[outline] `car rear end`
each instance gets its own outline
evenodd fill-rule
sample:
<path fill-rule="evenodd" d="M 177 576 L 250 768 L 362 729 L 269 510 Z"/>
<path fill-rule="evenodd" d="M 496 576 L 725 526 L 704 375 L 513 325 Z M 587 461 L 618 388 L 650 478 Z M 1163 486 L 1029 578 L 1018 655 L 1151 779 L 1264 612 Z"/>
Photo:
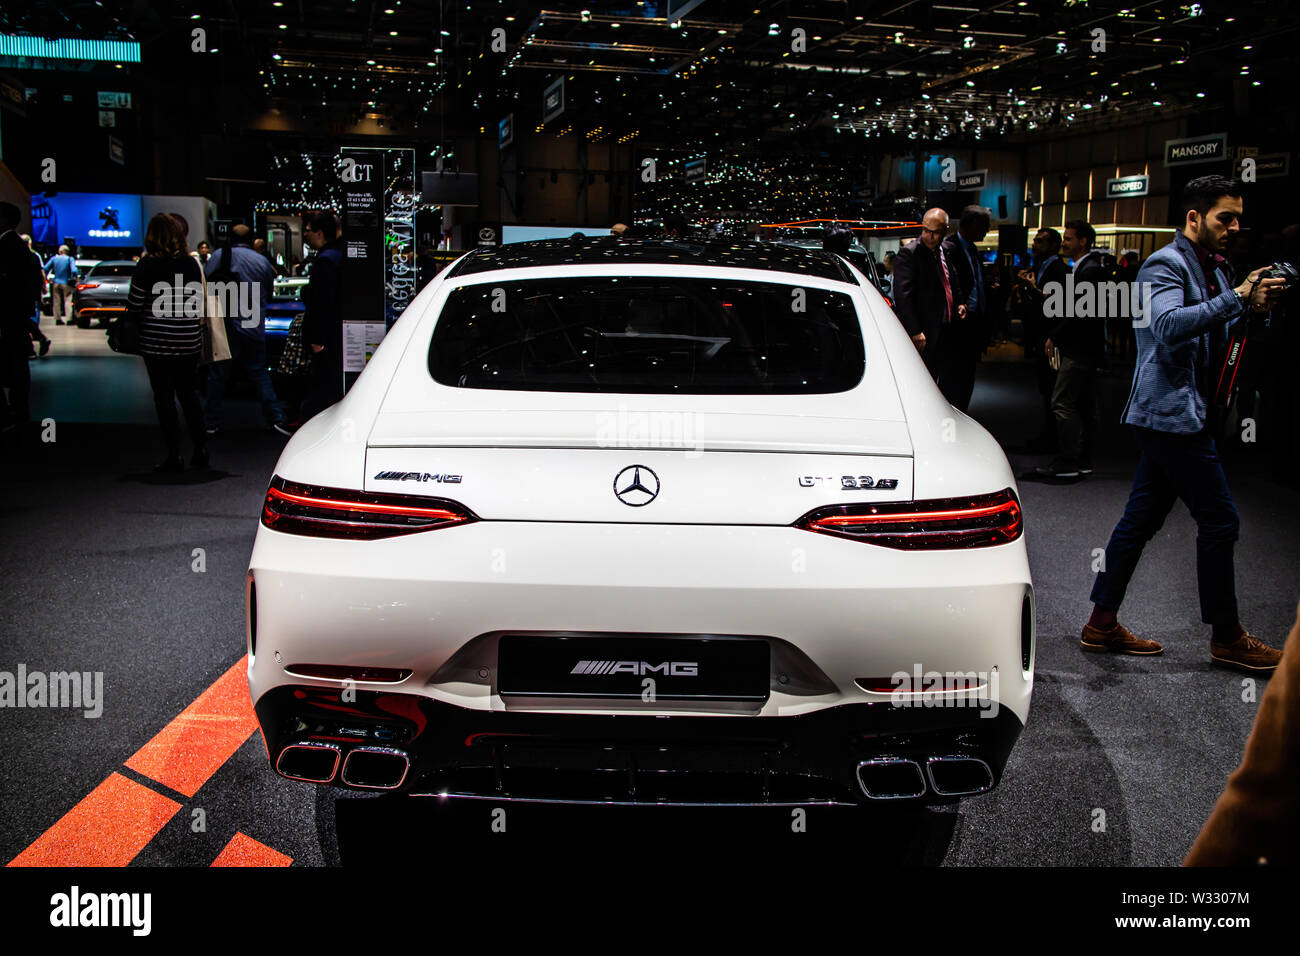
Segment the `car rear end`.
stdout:
<path fill-rule="evenodd" d="M 308 424 L 285 452 L 269 492 L 248 576 L 250 687 L 273 765 L 285 776 L 320 783 L 462 797 L 613 802 L 788 803 L 941 800 L 992 788 L 1027 714 L 1032 678 L 1032 594 L 1014 482 L 968 423 L 962 438 L 979 451 L 960 474 L 918 482 L 907 394 L 873 314 L 884 305 L 850 281 L 785 273 L 647 265 L 516 270 L 443 279 L 397 324 L 346 401 Z"/>
<path fill-rule="evenodd" d="M 73 315 L 75 323 L 82 328 L 89 328 L 95 323 L 106 325 L 115 317 L 125 312 L 131 281 L 136 265 L 133 261 L 100 262 L 79 279 L 74 288 L 73 297 Z"/>

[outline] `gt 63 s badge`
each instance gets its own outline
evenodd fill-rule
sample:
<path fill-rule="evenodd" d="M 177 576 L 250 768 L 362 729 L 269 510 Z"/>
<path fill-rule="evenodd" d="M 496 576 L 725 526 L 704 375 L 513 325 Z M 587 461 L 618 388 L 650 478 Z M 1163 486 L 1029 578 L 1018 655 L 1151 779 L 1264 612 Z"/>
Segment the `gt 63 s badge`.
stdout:
<path fill-rule="evenodd" d="M 826 477 L 816 476 L 798 476 L 799 485 L 805 487 L 814 487 L 824 482 L 832 484 L 838 481 L 840 490 L 892 490 L 897 488 L 898 480 L 893 478 L 885 478 L 875 479 L 871 476 L 841 476 L 837 479 L 833 476 Z"/>

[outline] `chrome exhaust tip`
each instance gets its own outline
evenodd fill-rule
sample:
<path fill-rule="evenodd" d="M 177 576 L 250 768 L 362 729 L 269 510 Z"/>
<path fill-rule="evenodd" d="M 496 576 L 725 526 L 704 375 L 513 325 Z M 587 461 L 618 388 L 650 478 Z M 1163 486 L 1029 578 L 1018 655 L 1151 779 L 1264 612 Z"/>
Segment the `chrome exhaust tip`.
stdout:
<path fill-rule="evenodd" d="M 929 757 L 926 764 L 926 770 L 931 788 L 936 794 L 944 796 L 963 796 L 984 793 L 993 788 L 994 778 L 991 768 L 985 761 L 977 757 L 958 755 Z"/>
<path fill-rule="evenodd" d="M 279 754 L 275 767 L 277 773 L 289 779 L 320 784 L 330 783 L 336 774 L 341 757 L 341 750 L 337 745 L 312 741 L 303 741 L 286 746 Z"/>
<path fill-rule="evenodd" d="M 863 761 L 857 767 L 857 778 L 862 791 L 871 800 L 911 799 L 923 796 L 926 791 L 925 776 L 919 764 L 914 760 L 903 758 L 884 757 Z"/>
<path fill-rule="evenodd" d="M 350 751 L 343 765 L 342 782 L 349 786 L 366 789 L 391 790 L 401 786 L 409 772 L 410 760 L 406 752 L 394 748 L 374 746 L 362 746 Z"/>

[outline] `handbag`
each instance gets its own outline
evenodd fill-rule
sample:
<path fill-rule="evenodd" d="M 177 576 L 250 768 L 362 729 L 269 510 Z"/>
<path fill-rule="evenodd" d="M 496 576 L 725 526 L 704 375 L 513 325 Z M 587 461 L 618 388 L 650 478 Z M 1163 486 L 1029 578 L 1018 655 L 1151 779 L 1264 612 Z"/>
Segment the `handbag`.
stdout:
<path fill-rule="evenodd" d="M 200 364 L 210 364 L 231 359 L 232 355 L 227 332 L 224 310 L 219 296 L 210 293 L 206 278 L 200 268 L 203 293 L 204 313 L 200 320 L 201 340 Z"/>
<path fill-rule="evenodd" d="M 279 373 L 287 375 L 303 374 L 309 370 L 311 363 L 311 358 L 305 347 L 304 336 L 305 313 L 299 313 L 291 322 L 277 369 Z"/>
<path fill-rule="evenodd" d="M 115 352 L 132 355 L 140 354 L 140 327 L 139 316 L 132 312 L 127 311 L 110 321 L 107 327 L 106 334 L 109 347 Z"/>

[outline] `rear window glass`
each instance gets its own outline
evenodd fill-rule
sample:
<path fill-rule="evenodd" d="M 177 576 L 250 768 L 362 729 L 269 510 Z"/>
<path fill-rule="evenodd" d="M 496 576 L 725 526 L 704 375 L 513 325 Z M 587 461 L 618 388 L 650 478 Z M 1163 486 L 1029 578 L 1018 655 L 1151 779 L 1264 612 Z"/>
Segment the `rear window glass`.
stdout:
<path fill-rule="evenodd" d="M 482 284 L 453 288 L 435 329 L 429 355 L 429 370 L 436 382 L 453 387 L 544 391 L 709 394 L 808 394 L 846 391 L 857 385 L 864 373 L 864 350 L 858 318 L 851 298 L 844 293 L 770 283 L 718 281 L 698 278 L 586 277 Z"/>
<path fill-rule="evenodd" d="M 96 265 L 89 274 L 98 278 L 119 276 L 120 277 L 133 275 L 136 267 L 135 263 L 122 263 L 118 264 Z"/>

